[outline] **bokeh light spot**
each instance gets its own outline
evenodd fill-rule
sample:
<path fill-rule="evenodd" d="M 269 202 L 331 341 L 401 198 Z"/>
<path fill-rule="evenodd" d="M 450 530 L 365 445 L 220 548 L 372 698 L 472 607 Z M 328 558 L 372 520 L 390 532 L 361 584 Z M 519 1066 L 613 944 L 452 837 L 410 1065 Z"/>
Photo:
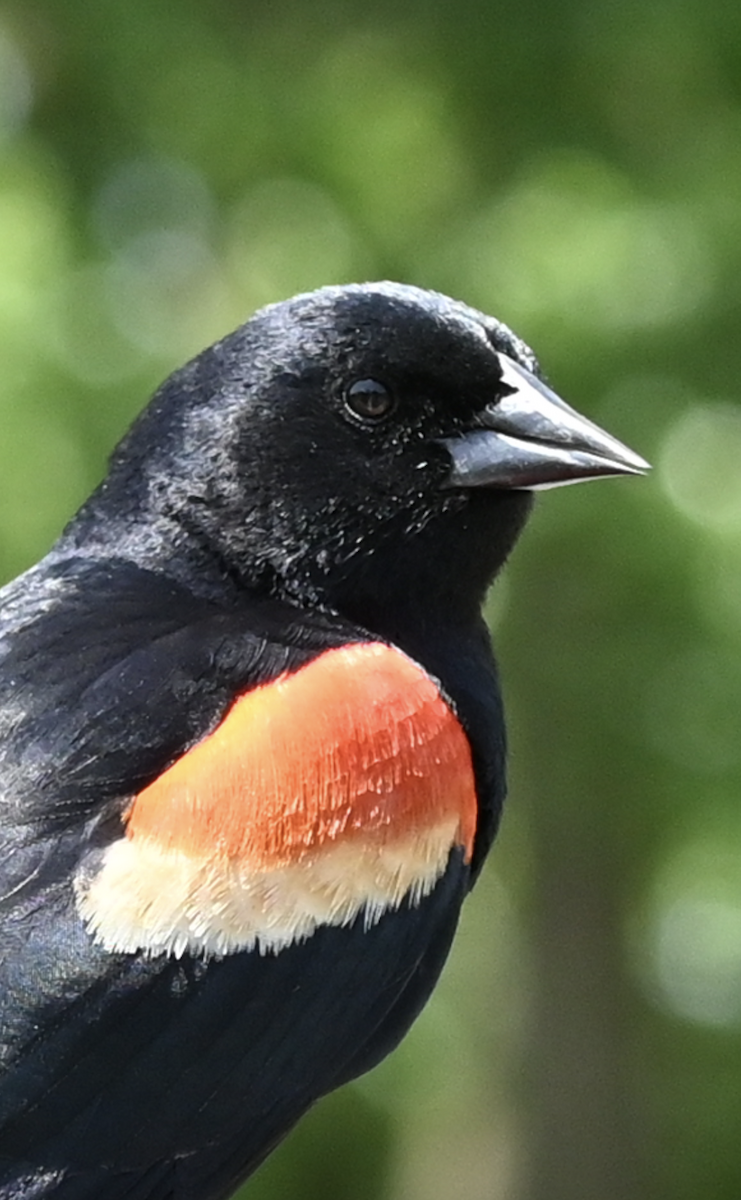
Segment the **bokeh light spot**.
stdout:
<path fill-rule="evenodd" d="M 127 242 L 152 232 L 179 231 L 203 238 L 208 236 L 215 218 L 213 199 L 202 175 L 185 163 L 163 158 L 136 160 L 120 164 L 108 177 L 99 191 L 93 207 L 92 215 L 95 231 L 104 246 L 118 250 L 126 246 Z"/>
<path fill-rule="evenodd" d="M 203 239 L 182 229 L 151 230 L 130 241 L 107 270 L 108 298 L 115 326 L 121 335 L 139 352 L 173 365 L 199 351 L 235 324 L 224 270 Z"/>
<path fill-rule="evenodd" d="M 640 956 L 645 985 L 654 1002 L 685 1019 L 703 1024 L 725 1026 L 741 1023 L 741 852 L 730 843 L 722 845 L 710 840 L 690 841 L 673 854 L 658 872 L 643 930 Z"/>
<path fill-rule="evenodd" d="M 660 481 L 667 495 L 678 510 L 695 522 L 718 532 L 741 532 L 741 408 L 729 404 L 718 403 L 695 406 L 678 417 L 665 435 L 658 463 Z"/>
<path fill-rule="evenodd" d="M 463 289 L 487 309 L 504 309 L 514 322 L 548 318 L 596 329 L 627 331 L 666 324 L 694 311 L 707 293 L 712 273 L 707 250 L 689 209 L 637 200 L 618 171 L 595 158 L 558 155 L 535 161 L 510 190 L 465 226 L 451 242 L 448 258 Z"/>

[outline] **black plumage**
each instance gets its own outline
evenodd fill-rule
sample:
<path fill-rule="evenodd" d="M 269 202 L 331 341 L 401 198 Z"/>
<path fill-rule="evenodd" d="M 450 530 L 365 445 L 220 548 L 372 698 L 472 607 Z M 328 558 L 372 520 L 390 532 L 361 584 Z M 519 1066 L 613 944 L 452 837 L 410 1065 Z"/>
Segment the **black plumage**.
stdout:
<path fill-rule="evenodd" d="M 500 323 L 443 297 L 394 284 L 323 290 L 266 310 L 169 378 L 114 453 L 108 475 L 44 560 L 0 594 L 0 1197 L 214 1200 L 228 1196 L 318 1097 L 377 1063 L 401 1038 L 430 994 L 448 951 L 461 904 L 494 838 L 504 796 L 504 725 L 495 665 L 480 609 L 485 592 L 515 542 L 531 506 L 530 486 L 641 469 L 641 461 L 542 391 L 533 354 Z M 119 952 L 96 940 L 80 916 L 78 885 L 98 870 L 111 844 L 125 832 L 132 799 L 220 725 L 238 696 L 316 662 L 330 649 L 371 642 L 400 648 L 433 680 L 469 738 L 479 814 L 472 860 L 455 846 L 434 888 L 421 898 L 410 894 L 370 923 L 362 911 L 346 924 L 328 924 L 278 951 L 239 950 L 223 955 Z M 507 363 L 523 368 L 523 388 L 544 399 L 567 431 L 556 435 L 522 417 L 523 450 L 501 413 L 518 388 L 504 379 Z M 511 486 L 512 461 L 544 454 L 520 486 Z M 459 450 L 475 432 L 478 476 L 467 486 L 468 462 Z M 479 476 L 490 438 L 491 479 Z"/>

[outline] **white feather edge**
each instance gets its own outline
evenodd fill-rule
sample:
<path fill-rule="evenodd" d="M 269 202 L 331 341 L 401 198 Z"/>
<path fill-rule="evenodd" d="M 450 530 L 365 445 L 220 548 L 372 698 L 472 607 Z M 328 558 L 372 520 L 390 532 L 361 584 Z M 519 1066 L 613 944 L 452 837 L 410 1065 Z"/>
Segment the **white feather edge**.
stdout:
<path fill-rule="evenodd" d="M 265 871 L 226 857 L 197 858 L 142 838 L 120 838 L 106 849 L 101 866 L 92 878 L 82 871 L 74 882 L 78 912 L 95 940 L 111 951 L 180 957 L 187 952 L 208 957 L 255 949 L 261 953 L 275 953 L 312 935 L 319 926 L 348 926 L 362 911 L 366 928 L 376 924 L 385 912 L 398 908 L 405 899 L 415 905 L 432 890 L 446 868 L 451 849 L 459 839 L 459 821 L 453 816 L 431 827 L 385 843 L 353 838 L 307 854 L 300 861 Z"/>

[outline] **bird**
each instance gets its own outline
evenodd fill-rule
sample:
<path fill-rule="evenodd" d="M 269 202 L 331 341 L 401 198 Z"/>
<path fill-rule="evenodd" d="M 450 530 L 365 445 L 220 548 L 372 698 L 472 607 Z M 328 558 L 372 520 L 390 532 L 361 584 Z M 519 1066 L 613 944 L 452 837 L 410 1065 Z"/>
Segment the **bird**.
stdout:
<path fill-rule="evenodd" d="M 533 352 L 502 322 L 441 294 L 402 283 L 333 285 L 268 306 L 168 378 L 112 453 L 107 474 L 42 560 L 0 590 L 0 1197 L 28 1200 L 226 1200 L 320 1097 L 372 1068 L 394 1049 L 425 1005 L 444 965 L 461 910 L 497 833 L 505 792 L 505 727 L 498 675 L 481 604 L 517 540 L 538 489 L 613 475 L 641 475 L 649 464 L 565 403 L 547 385 Z"/>

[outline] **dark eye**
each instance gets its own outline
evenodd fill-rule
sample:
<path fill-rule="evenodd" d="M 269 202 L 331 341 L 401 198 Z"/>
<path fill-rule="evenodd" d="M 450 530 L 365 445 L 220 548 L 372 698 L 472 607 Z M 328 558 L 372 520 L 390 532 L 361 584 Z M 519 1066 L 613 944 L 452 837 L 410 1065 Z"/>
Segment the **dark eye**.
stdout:
<path fill-rule="evenodd" d="M 347 388 L 344 397 L 345 406 L 353 416 L 367 422 L 378 422 L 387 416 L 395 406 L 394 398 L 388 388 L 377 380 L 369 379 L 363 379 L 355 382 Z"/>

